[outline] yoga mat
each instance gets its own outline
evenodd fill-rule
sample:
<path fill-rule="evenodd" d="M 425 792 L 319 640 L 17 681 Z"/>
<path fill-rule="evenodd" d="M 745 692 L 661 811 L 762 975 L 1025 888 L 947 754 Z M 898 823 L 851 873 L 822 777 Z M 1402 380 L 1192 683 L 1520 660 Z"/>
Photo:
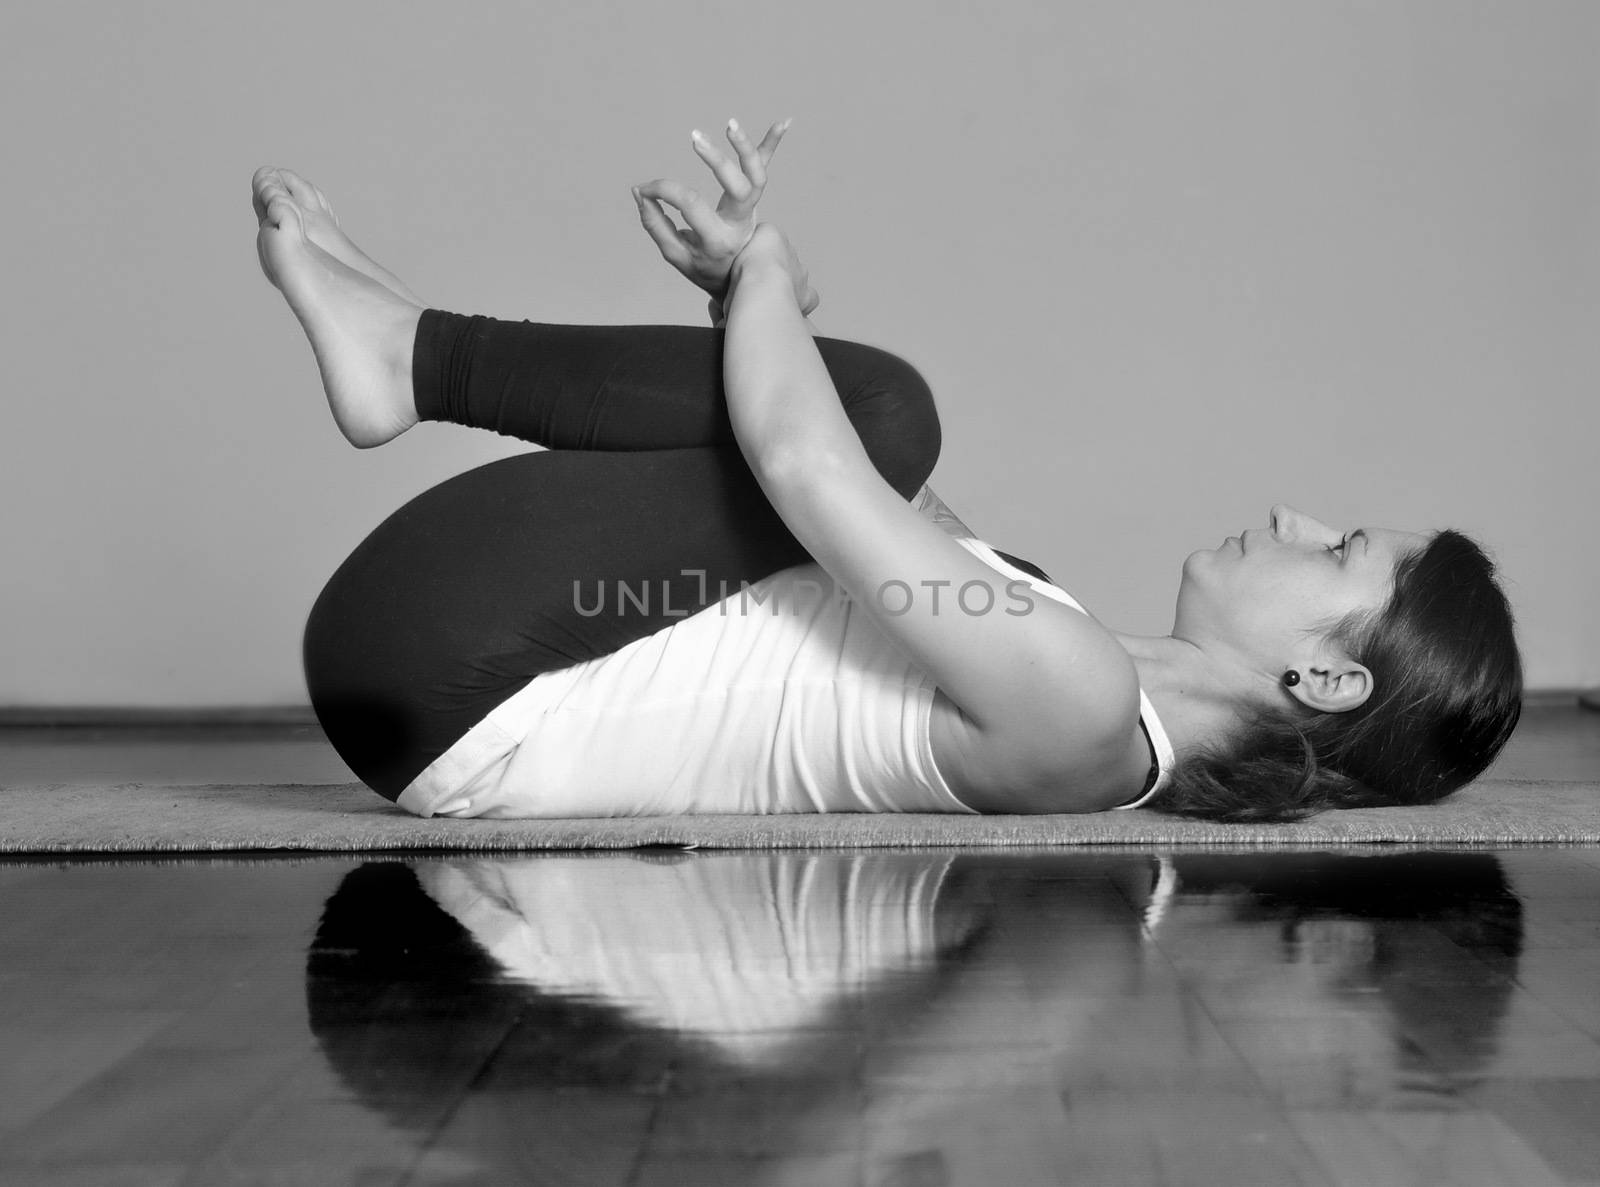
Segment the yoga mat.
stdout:
<path fill-rule="evenodd" d="M 712 848 L 813 848 L 963 846 L 1131 845 L 1321 847 L 1378 843 L 1479 844 L 1600 842 L 1600 782 L 1488 779 L 1472 785 L 1439 805 L 1335 811 L 1295 824 L 1223 825 L 1139 810 L 1080 815 L 976 816 L 917 814 L 872 815 L 708 816 L 534 821 L 420 819 L 396 808 L 358 784 L 218 785 L 183 786 L 131 783 L 104 786 L 18 785 L 0 787 L 0 853 L 79 853 L 297 850 L 310 851 L 609 849 L 663 844 Z"/>

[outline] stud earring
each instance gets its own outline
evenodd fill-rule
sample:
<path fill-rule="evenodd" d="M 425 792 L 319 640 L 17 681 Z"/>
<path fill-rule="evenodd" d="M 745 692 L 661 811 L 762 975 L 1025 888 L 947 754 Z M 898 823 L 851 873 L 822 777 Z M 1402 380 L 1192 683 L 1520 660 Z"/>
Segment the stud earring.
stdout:
<path fill-rule="evenodd" d="M 1295 687 L 1300 681 L 1300 675 L 1296 669 L 1288 669 L 1282 678 L 1283 684 L 1287 687 Z"/>

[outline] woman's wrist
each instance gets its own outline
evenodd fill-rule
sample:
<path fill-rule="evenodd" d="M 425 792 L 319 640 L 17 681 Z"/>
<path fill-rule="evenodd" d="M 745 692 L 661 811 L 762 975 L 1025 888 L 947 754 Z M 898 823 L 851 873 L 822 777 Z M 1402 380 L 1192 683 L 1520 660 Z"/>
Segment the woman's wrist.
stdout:
<path fill-rule="evenodd" d="M 721 303 L 725 317 L 739 299 L 749 297 L 759 292 L 783 292 L 794 302 L 793 282 L 786 269 L 776 262 L 757 259 L 742 263 L 736 262 L 731 272 L 728 291 Z"/>
<path fill-rule="evenodd" d="M 760 283 L 779 280 L 792 286 L 792 279 L 786 266 L 781 261 L 763 253 L 742 252 L 730 268 L 727 290 L 728 297 L 744 283 Z"/>
<path fill-rule="evenodd" d="M 803 265 L 782 232 L 768 224 L 762 224 L 732 263 L 728 277 L 728 293 L 720 301 L 724 315 L 732 308 L 734 293 L 771 289 L 770 300 L 788 300 L 807 320 L 820 302 Z"/>

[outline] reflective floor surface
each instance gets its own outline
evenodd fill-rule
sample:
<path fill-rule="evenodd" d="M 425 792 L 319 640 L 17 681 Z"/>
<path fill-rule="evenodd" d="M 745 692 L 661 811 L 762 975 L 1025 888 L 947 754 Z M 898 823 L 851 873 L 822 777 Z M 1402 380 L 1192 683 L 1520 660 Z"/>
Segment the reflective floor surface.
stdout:
<path fill-rule="evenodd" d="M 1571 1184 L 1600 1182 L 1600 850 L 1536 848 L 1496 852 L 890 851 L 739 853 L 662 850 L 485 858 L 424 856 L 115 861 L 12 860 L 0 865 L 0 1182 L 10 1184 L 869 1184 L 874 1186 L 1056 1184 Z"/>
<path fill-rule="evenodd" d="M 0 1187 L 291 1184 L 809 1185 L 885 1187 L 1079 1185 L 1600 1185 L 1600 848 L 1535 847 L 1492 852 L 955 851 L 723 853 L 670 850 L 482 858 L 422 856 L 0 861 Z M 7 729 L 0 738 L 8 778 L 73 783 L 349 782 L 350 776 L 314 727 L 240 729 Z M 1508 779 L 1600 779 L 1600 715 L 1571 708 L 1530 711 L 1494 773 Z"/>

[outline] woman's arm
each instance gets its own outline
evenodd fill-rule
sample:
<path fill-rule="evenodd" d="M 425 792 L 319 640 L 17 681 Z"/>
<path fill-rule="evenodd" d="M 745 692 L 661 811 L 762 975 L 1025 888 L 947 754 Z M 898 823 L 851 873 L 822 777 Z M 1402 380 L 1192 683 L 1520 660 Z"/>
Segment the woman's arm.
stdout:
<path fill-rule="evenodd" d="M 724 354 L 725 389 L 736 437 L 764 492 L 795 536 L 879 626 L 921 664 L 967 720 L 975 763 L 998 793 L 1016 792 L 1009 811 L 1086 810 L 1107 806 L 1108 797 L 1124 793 L 1129 739 L 1137 731 L 1138 687 L 1132 662 L 1115 638 L 1091 618 L 1049 599 L 1020 597 L 1007 581 L 910 506 L 877 474 L 841 408 L 837 392 L 807 330 L 796 299 L 796 263 L 782 233 L 764 223 L 735 263 Z"/>
<path fill-rule="evenodd" d="M 707 311 L 714 329 L 725 329 L 727 322 L 727 316 L 723 302 L 713 297 L 708 304 Z M 810 319 L 811 312 L 820 302 L 820 298 L 816 298 L 809 309 L 803 308 L 801 312 L 806 319 L 806 327 L 813 337 L 820 336 L 820 330 Z M 812 296 L 816 297 L 813 289 Z"/>

